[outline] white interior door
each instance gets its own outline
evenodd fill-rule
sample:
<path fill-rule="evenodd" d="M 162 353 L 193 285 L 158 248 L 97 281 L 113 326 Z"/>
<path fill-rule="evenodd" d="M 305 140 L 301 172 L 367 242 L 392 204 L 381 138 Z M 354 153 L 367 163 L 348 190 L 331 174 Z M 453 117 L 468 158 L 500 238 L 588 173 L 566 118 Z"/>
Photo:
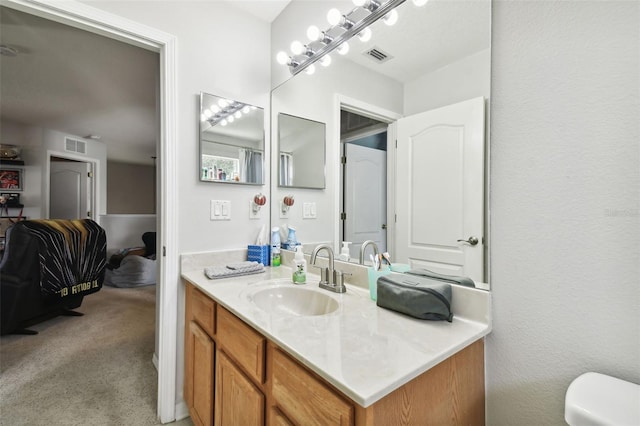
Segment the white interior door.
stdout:
<path fill-rule="evenodd" d="M 470 100 L 407 117 L 398 121 L 396 195 L 397 193 L 396 259 L 416 267 L 422 267 L 438 273 L 468 276 L 478 282 L 483 282 L 484 248 L 483 236 L 484 224 L 484 98 Z"/>
<path fill-rule="evenodd" d="M 386 251 L 386 197 L 386 166 L 387 158 L 386 151 L 370 148 L 346 142 L 345 147 L 346 164 L 345 169 L 345 190 L 344 207 L 346 215 L 344 234 L 344 241 L 351 241 L 350 254 L 352 258 L 358 258 L 361 244 L 367 240 L 373 240 L 382 252 Z"/>
<path fill-rule="evenodd" d="M 50 187 L 49 218 L 56 219 L 78 219 L 91 217 L 91 199 L 90 195 L 91 187 L 90 181 L 91 163 L 72 161 L 51 161 L 50 166 Z"/>

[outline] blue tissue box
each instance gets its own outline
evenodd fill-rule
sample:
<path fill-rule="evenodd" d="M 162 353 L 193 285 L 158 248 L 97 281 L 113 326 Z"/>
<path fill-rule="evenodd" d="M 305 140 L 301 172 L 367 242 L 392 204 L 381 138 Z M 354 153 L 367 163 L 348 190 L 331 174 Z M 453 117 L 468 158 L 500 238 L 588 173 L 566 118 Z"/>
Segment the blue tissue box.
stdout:
<path fill-rule="evenodd" d="M 255 261 L 260 263 L 265 266 L 269 266 L 270 256 L 270 245 L 248 245 L 248 254 L 247 259 L 250 261 Z"/>

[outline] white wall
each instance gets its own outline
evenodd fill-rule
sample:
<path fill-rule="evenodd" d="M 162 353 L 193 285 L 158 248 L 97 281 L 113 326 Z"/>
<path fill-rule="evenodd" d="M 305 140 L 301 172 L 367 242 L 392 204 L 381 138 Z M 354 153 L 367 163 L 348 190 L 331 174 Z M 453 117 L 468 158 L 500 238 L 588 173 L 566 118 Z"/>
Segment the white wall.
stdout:
<path fill-rule="evenodd" d="M 490 99 L 490 74 L 491 52 L 489 48 L 438 69 L 404 85 L 404 115 L 407 116 L 482 96 L 486 99 Z"/>
<path fill-rule="evenodd" d="M 640 383 L 640 192 L 639 9 L 639 2 L 521 2 L 499 1 L 494 3 L 493 22 L 491 174 L 491 286 L 493 298 L 493 331 L 487 339 L 487 425 L 563 425 L 564 394 L 569 383 L 584 371 L 598 371 Z"/>

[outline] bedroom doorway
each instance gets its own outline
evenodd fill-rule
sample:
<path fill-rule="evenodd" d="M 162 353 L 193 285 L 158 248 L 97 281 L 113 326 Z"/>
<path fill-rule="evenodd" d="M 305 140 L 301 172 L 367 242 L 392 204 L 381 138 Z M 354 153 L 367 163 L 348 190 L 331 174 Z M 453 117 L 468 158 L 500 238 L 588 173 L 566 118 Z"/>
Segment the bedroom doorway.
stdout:
<path fill-rule="evenodd" d="M 95 219 L 94 163 L 82 161 L 56 156 L 49 156 L 49 211 L 48 218 L 55 219 Z"/>
<path fill-rule="evenodd" d="M 157 96 L 157 155 L 158 159 L 157 182 L 158 245 L 161 254 L 158 258 L 159 267 L 156 327 L 156 348 L 158 376 L 157 414 L 162 424 L 176 419 L 176 367 L 177 317 L 179 294 L 179 260 L 177 238 L 177 207 L 174 200 L 178 198 L 177 181 L 168 177 L 177 176 L 177 74 L 176 37 L 172 35 L 79 2 L 52 3 L 44 0 L 4 0 L 3 6 L 56 22 L 65 24 L 158 53 L 160 58 L 156 83 L 158 87 Z M 44 182 L 49 180 L 48 172 L 42 169 Z M 105 205 L 99 199 L 96 204 Z"/>

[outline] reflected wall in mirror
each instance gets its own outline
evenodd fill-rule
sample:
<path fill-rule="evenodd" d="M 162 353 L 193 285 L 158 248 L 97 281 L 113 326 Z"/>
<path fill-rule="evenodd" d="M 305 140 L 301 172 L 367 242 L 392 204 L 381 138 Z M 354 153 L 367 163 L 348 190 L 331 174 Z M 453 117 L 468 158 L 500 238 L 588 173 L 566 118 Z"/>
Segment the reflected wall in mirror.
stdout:
<path fill-rule="evenodd" d="M 275 225 L 294 224 L 300 240 L 308 243 L 330 241 L 338 253 L 343 239 L 352 238 L 351 259 L 357 261 L 360 247 L 357 240 L 344 234 L 344 220 L 378 227 L 393 261 L 452 275 L 468 275 L 478 282 L 488 282 L 487 191 L 485 181 L 488 168 L 488 134 L 485 123 L 489 108 L 490 80 L 491 0 L 450 1 L 432 0 L 421 8 L 408 1 L 396 8 L 399 18 L 396 26 L 388 26 L 379 21 L 370 26 L 374 37 L 363 43 L 357 36 L 349 40 L 350 50 L 344 57 L 333 53 L 330 67 L 318 67 L 313 75 L 300 74 L 287 80 L 272 91 L 272 123 L 277 112 L 301 115 L 327 124 L 327 189 L 313 196 L 319 213 L 315 220 L 302 220 L 295 215 L 283 220 L 273 211 L 272 220 Z M 386 216 L 382 207 L 381 221 L 363 216 L 375 210 L 357 203 L 352 210 L 344 201 L 348 197 L 341 158 L 344 145 L 349 149 L 355 135 L 342 120 L 354 115 L 383 123 L 388 135 L 386 147 L 378 146 L 378 151 L 387 152 L 377 175 L 386 175 L 387 197 L 380 197 L 380 203 L 386 202 Z M 272 34 L 273 58 L 293 41 L 303 37 L 309 24 L 325 28 L 323 21 L 329 7 L 336 7 L 343 13 L 353 9 L 353 3 L 345 1 L 322 2 L 293 0 L 274 23 Z M 458 108 L 448 108 L 468 102 L 479 108 L 472 113 L 473 127 L 440 120 L 439 116 L 424 127 L 405 129 L 407 124 L 427 122 L 421 117 L 443 110 L 468 116 Z M 474 203 L 481 208 L 470 215 L 466 210 L 466 205 L 448 191 L 476 178 Z M 444 143 L 462 139 L 474 133 L 473 151 L 480 155 L 475 157 L 472 178 L 464 164 L 451 163 L 462 154 L 467 146 Z M 275 83 L 282 82 L 287 66 L 272 73 Z M 360 177 L 360 188 L 374 188 L 373 179 Z M 430 247 L 430 254 L 418 253 L 413 249 Z M 385 183 L 384 179 L 376 183 L 381 190 Z M 469 217 L 473 223 L 472 229 L 465 223 Z M 456 136 L 448 129 L 459 129 Z M 364 259 L 369 259 L 369 248 Z M 468 262 L 469 255 L 476 259 Z"/>
<path fill-rule="evenodd" d="M 278 143 L 279 147 L 278 172 L 279 187 L 287 187 L 317 189 L 325 189 L 325 124 L 295 116 L 278 113 Z"/>
<path fill-rule="evenodd" d="M 200 180 L 209 182 L 234 183 L 262 185 L 264 181 L 264 110 L 255 106 L 205 93 L 200 93 Z"/>

